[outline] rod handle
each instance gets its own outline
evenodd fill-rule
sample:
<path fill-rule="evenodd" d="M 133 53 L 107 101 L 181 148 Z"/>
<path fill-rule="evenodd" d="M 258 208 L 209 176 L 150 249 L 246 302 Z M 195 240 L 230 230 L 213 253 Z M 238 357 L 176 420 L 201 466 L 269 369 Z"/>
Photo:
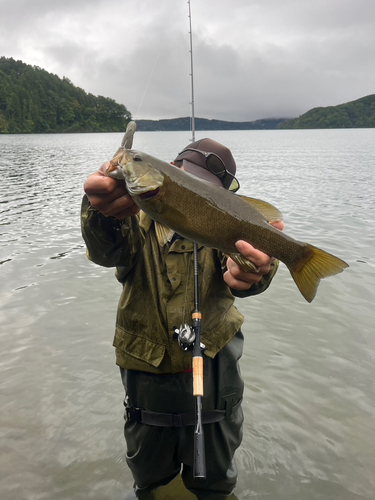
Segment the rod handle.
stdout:
<path fill-rule="evenodd" d="M 206 466 L 205 451 L 204 440 L 203 429 L 201 433 L 196 433 L 194 437 L 194 454 L 193 475 L 195 478 L 199 478 L 206 479 Z"/>
<path fill-rule="evenodd" d="M 196 396 L 203 396 L 204 392 L 203 389 L 203 357 L 199 356 L 195 356 L 197 357 L 193 357 L 193 395 Z"/>

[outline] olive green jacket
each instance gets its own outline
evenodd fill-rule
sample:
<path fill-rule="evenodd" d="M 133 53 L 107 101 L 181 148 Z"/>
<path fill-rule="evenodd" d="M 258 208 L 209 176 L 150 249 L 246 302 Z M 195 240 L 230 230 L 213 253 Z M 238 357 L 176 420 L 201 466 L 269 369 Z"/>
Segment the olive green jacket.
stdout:
<path fill-rule="evenodd" d="M 175 337 L 175 329 L 186 323 L 191 324 L 191 314 L 194 308 L 194 266 L 193 243 L 184 239 L 177 239 L 161 248 L 157 240 L 153 222 L 145 213 L 120 221 L 103 215 L 91 207 L 85 195 L 82 204 L 81 222 L 83 237 L 86 243 L 88 258 L 100 266 L 116 267 L 116 277 L 122 283 L 123 288 L 118 307 L 114 345 L 116 349 L 116 362 L 121 368 L 157 373 L 178 373 L 191 367 L 191 356 L 181 350 Z M 234 295 L 243 296 L 258 294 L 268 287 L 279 264 L 275 261 L 270 273 L 244 293 L 238 293 L 228 287 L 222 277 L 226 263 L 226 257 L 215 249 L 198 246 L 199 306 L 202 315 L 202 341 L 206 347 L 205 354 L 213 358 L 239 331 L 244 319 L 234 305 Z"/>

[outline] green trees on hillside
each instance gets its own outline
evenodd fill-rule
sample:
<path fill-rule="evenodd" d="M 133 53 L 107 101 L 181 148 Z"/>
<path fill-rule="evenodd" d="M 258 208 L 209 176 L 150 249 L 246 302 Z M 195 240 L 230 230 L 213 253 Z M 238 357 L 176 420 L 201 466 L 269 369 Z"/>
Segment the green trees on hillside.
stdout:
<path fill-rule="evenodd" d="M 315 108 L 297 118 L 283 122 L 276 127 L 279 129 L 303 129 L 342 128 L 375 128 L 375 95 L 370 95 L 360 99 L 336 106 L 323 107 Z"/>
<path fill-rule="evenodd" d="M 132 115 L 123 104 L 118 104 L 115 100 L 101 96 L 95 96 L 74 85 L 69 79 L 52 74 L 36 66 L 31 66 L 11 58 L 0 57 L 0 133 L 112 132 L 123 132 Z M 370 95 L 360 99 L 336 106 L 314 108 L 301 116 L 292 120 L 278 119 L 257 120 L 252 122 L 227 122 L 216 120 L 196 119 L 197 130 L 248 130 L 252 129 L 351 128 L 375 128 L 375 95 Z M 152 121 L 142 119 L 138 124 L 138 130 L 191 130 L 190 117 L 177 119 Z"/>
<path fill-rule="evenodd" d="M 195 127 L 197 131 L 230 130 L 268 130 L 275 129 L 277 125 L 286 120 L 282 118 L 276 119 L 262 119 L 253 121 L 241 122 L 233 122 L 211 119 L 207 119 L 196 117 L 195 120 Z M 137 120 L 137 131 L 191 131 L 191 117 L 183 117 L 181 118 L 154 120 Z"/>
<path fill-rule="evenodd" d="M 38 67 L 28 65 L 20 61 L 1 57 L 0 62 L 0 133 L 35 133 L 70 132 L 120 132 L 125 130 L 127 122 L 131 119 L 131 115 L 125 106 L 109 98 L 87 94 L 83 89 L 76 87 L 66 78 L 61 79 L 57 75 L 51 74 Z"/>

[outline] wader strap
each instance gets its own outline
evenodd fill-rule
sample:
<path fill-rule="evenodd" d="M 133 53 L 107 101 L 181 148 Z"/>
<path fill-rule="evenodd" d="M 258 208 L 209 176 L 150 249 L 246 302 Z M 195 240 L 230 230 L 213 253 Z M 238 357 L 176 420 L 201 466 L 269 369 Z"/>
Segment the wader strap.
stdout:
<path fill-rule="evenodd" d="M 195 414 L 193 413 L 175 414 L 154 412 L 128 406 L 126 406 L 126 416 L 127 420 L 134 420 L 147 425 L 163 427 L 177 427 L 177 428 L 196 424 L 195 423 Z M 206 424 L 218 422 L 222 420 L 228 416 L 226 410 L 210 410 L 202 412 L 202 420 L 203 424 Z M 233 413 L 238 409 L 242 402 L 242 398 L 237 404 L 233 405 L 231 413 Z"/>

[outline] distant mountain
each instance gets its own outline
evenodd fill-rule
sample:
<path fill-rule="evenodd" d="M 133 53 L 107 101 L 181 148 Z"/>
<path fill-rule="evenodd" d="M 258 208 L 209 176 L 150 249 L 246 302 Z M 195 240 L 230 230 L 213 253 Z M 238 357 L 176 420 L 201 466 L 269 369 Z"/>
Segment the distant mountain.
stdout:
<path fill-rule="evenodd" d="M 66 78 L 61 79 L 56 75 L 50 73 L 36 66 L 31 66 L 11 58 L 0 57 L 0 133 L 44 133 L 67 132 L 121 132 L 125 130 L 127 122 L 131 119 L 131 115 L 123 104 L 119 104 L 112 99 L 101 96 L 94 96 L 75 86 Z"/>
<path fill-rule="evenodd" d="M 375 94 L 374 94 L 343 104 L 335 106 L 323 107 L 314 108 L 297 118 L 285 121 L 277 126 L 278 129 L 316 129 L 339 128 L 375 128 Z"/>
<path fill-rule="evenodd" d="M 119 104 L 111 98 L 89 94 L 64 77 L 62 79 L 36 66 L 31 66 L 11 58 L 0 57 L 0 133 L 113 132 L 123 132 L 132 115 L 123 104 Z M 240 122 L 195 118 L 195 127 L 197 131 L 231 130 L 311 129 L 328 128 L 375 128 L 375 94 L 373 94 L 341 105 L 315 108 L 295 119 L 279 118 Z M 139 131 L 191 131 L 191 117 L 156 120 L 138 120 L 137 125 Z"/>
<path fill-rule="evenodd" d="M 213 120 L 201 118 L 195 118 L 195 126 L 196 130 L 201 131 L 226 130 L 264 130 L 275 129 L 277 125 L 286 120 L 286 118 L 274 119 L 263 119 L 254 121 L 240 122 L 232 122 L 220 120 Z M 156 120 L 137 120 L 137 131 L 187 131 L 191 130 L 191 117 L 185 117 L 181 118 Z"/>
<path fill-rule="evenodd" d="M 11 58 L 0 57 L 0 133 L 45 133 L 94 132 L 121 132 L 125 130 L 127 122 L 131 119 L 131 115 L 125 106 L 109 98 L 88 94 L 65 77 L 61 78 L 38 67 L 29 65 Z M 267 119 L 244 122 L 233 122 L 196 118 L 195 122 L 196 130 L 240 130 L 273 129 L 286 119 Z M 138 120 L 137 125 L 139 131 L 186 131 L 191 130 L 191 119 L 187 117 L 164 120 Z"/>

